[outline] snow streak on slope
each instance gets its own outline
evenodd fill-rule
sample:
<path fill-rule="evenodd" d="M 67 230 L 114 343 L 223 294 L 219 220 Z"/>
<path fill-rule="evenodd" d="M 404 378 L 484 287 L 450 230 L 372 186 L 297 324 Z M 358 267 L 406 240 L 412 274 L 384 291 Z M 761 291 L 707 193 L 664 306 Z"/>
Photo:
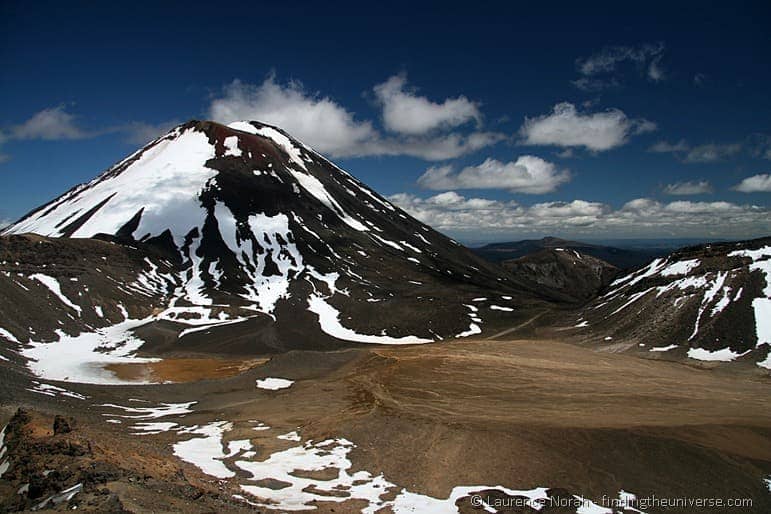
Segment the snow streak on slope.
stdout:
<path fill-rule="evenodd" d="M 30 278 L 36 280 L 47 287 L 60 301 L 78 313 L 78 315 L 82 315 L 82 309 L 74 303 L 62 293 L 60 284 L 55 278 L 39 273 L 30 275 Z"/>
<path fill-rule="evenodd" d="M 340 321 L 340 312 L 332 306 L 322 297 L 314 294 L 310 296 L 308 301 L 309 309 L 318 315 L 321 328 L 324 332 L 336 338 L 348 341 L 363 343 L 386 344 L 419 344 L 432 342 L 431 339 L 420 338 L 413 336 L 407 336 L 399 338 L 390 337 L 386 335 L 368 335 L 360 334 L 343 326 Z"/>

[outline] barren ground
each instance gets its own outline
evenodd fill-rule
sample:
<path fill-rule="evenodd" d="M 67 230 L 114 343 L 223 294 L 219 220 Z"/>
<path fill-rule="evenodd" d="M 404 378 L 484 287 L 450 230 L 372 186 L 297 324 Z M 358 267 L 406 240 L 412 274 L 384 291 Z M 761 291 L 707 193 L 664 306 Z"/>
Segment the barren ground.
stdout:
<path fill-rule="evenodd" d="M 762 480 L 771 474 L 771 397 L 767 378 L 606 353 L 549 340 L 465 341 L 410 347 L 369 347 L 328 352 L 295 351 L 250 363 L 242 374 L 230 376 L 238 364 L 187 361 L 156 367 L 152 371 L 164 380 L 189 381 L 192 371 L 207 370 L 209 380 L 164 385 L 99 387 L 74 384 L 55 384 L 91 397 L 87 400 L 39 395 L 18 387 L 23 378 L 11 371 L 0 378 L 4 424 L 19 406 L 32 411 L 27 442 L 31 452 L 70 436 L 90 441 L 91 454 L 58 459 L 43 448 L 31 468 L 114 466 L 118 471 L 73 498 L 80 510 L 99 509 L 97 500 L 116 496 L 127 510 L 135 512 L 237 512 L 246 508 L 232 500 L 245 476 L 217 480 L 172 456 L 171 445 L 181 439 L 174 431 L 141 436 L 130 434 L 126 423 L 107 424 L 104 403 L 128 404 L 129 397 L 150 403 L 196 401 L 192 412 L 181 418 L 163 418 L 189 425 L 227 419 L 235 428 L 223 436 L 225 441 L 248 438 L 261 458 L 298 444 L 276 439 L 276 435 L 297 430 L 304 441 L 344 437 L 357 445 L 350 455 L 354 470 L 366 470 L 414 492 L 444 499 L 456 485 L 501 485 L 516 489 L 557 488 L 595 499 L 626 489 L 642 497 L 752 498 L 753 508 L 707 509 L 702 512 L 771 512 L 771 495 Z M 277 391 L 255 389 L 254 379 L 268 376 L 295 379 L 291 388 Z M 0 492 L 9 499 L 28 478 L 17 472 L 0 479 Z M 318 502 L 318 512 L 358 512 L 364 504 L 359 500 L 342 503 Z M 49 435 L 53 414 L 72 416 L 74 429 L 70 434 Z M 245 426 L 254 419 L 266 423 L 272 430 L 255 431 Z M 700 509 L 650 509 L 646 512 L 696 512 Z M 507 512 L 535 512 L 526 508 Z M 472 508 L 462 502 L 462 512 Z"/>

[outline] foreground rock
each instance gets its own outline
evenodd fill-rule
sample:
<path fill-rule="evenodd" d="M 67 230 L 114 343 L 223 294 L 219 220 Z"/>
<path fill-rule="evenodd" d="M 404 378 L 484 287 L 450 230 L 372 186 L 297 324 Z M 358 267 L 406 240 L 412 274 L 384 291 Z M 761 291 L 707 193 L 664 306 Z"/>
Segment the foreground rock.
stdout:
<path fill-rule="evenodd" d="M 0 512 L 38 511 L 71 511 L 103 513 L 176 512 L 198 513 L 219 511 L 242 512 L 241 507 L 226 496 L 220 495 L 215 488 L 190 484 L 179 467 L 161 454 L 154 454 L 145 446 L 140 450 L 130 441 L 112 444 L 94 427 L 86 427 L 82 430 L 72 428 L 74 420 L 67 421 L 67 430 L 63 430 L 64 417 L 58 415 L 53 418 L 36 411 L 19 409 L 5 427 L 2 445 L 2 473 L 0 480 Z"/>

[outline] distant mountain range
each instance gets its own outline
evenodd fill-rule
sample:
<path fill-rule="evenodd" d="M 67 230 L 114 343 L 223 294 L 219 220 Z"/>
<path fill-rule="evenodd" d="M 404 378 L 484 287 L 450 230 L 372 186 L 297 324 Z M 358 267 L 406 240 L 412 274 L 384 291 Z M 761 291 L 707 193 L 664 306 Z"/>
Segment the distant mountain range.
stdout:
<path fill-rule="evenodd" d="M 576 250 L 582 254 L 591 256 L 602 260 L 619 269 L 632 269 L 646 264 L 655 258 L 666 255 L 674 249 L 663 245 L 652 248 L 622 248 L 562 239 L 554 237 L 545 237 L 537 240 L 526 240 L 511 242 L 494 243 L 472 249 L 475 253 L 493 262 L 498 262 L 515 259 L 547 249 L 554 249 L 559 248 Z"/>

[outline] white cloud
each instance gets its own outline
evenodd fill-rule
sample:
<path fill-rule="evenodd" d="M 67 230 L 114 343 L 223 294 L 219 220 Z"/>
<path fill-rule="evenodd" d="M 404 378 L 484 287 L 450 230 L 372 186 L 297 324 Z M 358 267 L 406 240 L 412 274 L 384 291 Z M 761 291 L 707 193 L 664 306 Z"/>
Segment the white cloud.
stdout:
<path fill-rule="evenodd" d="M 622 110 L 612 109 L 602 112 L 582 114 L 578 112 L 575 106 L 567 101 L 554 106 L 551 113 L 532 118 L 526 118 L 519 132 L 522 137 L 522 143 L 528 145 L 553 145 L 563 147 L 584 147 L 592 151 L 605 151 L 625 144 L 630 135 L 653 131 L 656 127 L 655 123 L 642 119 L 629 119 Z"/>
<path fill-rule="evenodd" d="M 492 132 L 473 132 L 467 135 L 456 133 L 441 135 L 417 137 L 385 138 L 377 137 L 370 141 L 362 143 L 358 148 L 354 148 L 349 155 L 356 156 L 379 155 L 406 155 L 432 161 L 440 161 L 460 157 L 490 146 L 506 139 L 503 134 Z"/>
<path fill-rule="evenodd" d="M 745 178 L 732 189 L 745 193 L 762 192 L 771 192 L 771 174 L 759 174 Z"/>
<path fill-rule="evenodd" d="M 742 143 L 717 144 L 715 143 L 704 144 L 692 147 L 683 140 L 681 140 L 674 144 L 664 141 L 660 141 L 650 147 L 647 151 L 655 153 L 672 153 L 679 159 L 687 163 L 706 163 L 719 161 L 736 154 L 742 150 Z"/>
<path fill-rule="evenodd" d="M 0 164 L 4 163 L 10 160 L 10 154 L 0 153 Z"/>
<path fill-rule="evenodd" d="M 387 129 L 401 134 L 416 135 L 425 134 L 434 130 L 453 128 L 471 121 L 481 122 L 482 117 L 477 103 L 470 101 L 464 96 L 446 99 L 441 103 L 436 103 L 423 96 L 417 96 L 414 92 L 406 90 L 407 80 L 405 73 L 390 77 L 386 82 L 374 86 L 375 96 L 381 106 L 384 124 Z"/>
<path fill-rule="evenodd" d="M 26 121 L 11 128 L 8 134 L 0 133 L 0 144 L 7 140 L 30 140 L 34 139 L 45 140 L 64 140 L 85 139 L 119 133 L 125 134 L 126 141 L 136 144 L 145 144 L 168 131 L 180 122 L 173 120 L 156 124 L 135 121 L 94 130 L 87 130 L 78 125 L 76 115 L 66 111 L 63 105 L 39 111 Z"/>
<path fill-rule="evenodd" d="M 736 154 L 740 152 L 742 147 L 740 143 L 728 144 L 715 144 L 711 143 L 692 147 L 685 156 L 683 161 L 690 163 L 702 163 L 719 161 Z"/>
<path fill-rule="evenodd" d="M 271 74 L 259 85 L 254 85 L 235 80 L 224 88 L 222 97 L 214 99 L 209 108 L 210 118 L 216 121 L 227 123 L 240 120 L 255 120 L 278 126 L 322 152 L 338 156 L 355 155 L 355 149 L 372 140 L 377 134 L 370 122 L 356 120 L 353 114 L 329 98 L 307 93 L 299 82 L 291 81 L 284 86 L 276 82 L 275 77 Z"/>
<path fill-rule="evenodd" d="M 455 192 L 450 191 L 426 199 L 403 193 L 388 198 L 417 218 L 442 231 L 476 239 L 487 237 L 502 238 L 509 234 L 543 234 L 564 233 L 600 237 L 619 236 L 692 237 L 696 235 L 708 237 L 752 237 L 771 231 L 771 212 L 766 208 L 722 202 L 701 202 L 679 201 L 664 203 L 646 198 L 634 199 L 616 210 L 603 203 L 578 200 L 567 202 L 548 202 L 525 206 L 513 201 L 501 201 L 478 198 L 466 198 Z"/>
<path fill-rule="evenodd" d="M 650 80 L 654 82 L 659 82 L 664 80 L 665 76 L 664 72 L 660 64 L 660 57 L 657 57 L 650 62 L 647 69 L 647 75 Z"/>
<path fill-rule="evenodd" d="M 144 145 L 169 131 L 181 123 L 177 120 L 170 120 L 172 121 L 163 122 L 156 124 L 141 122 L 131 122 L 118 129 L 126 134 L 126 141 L 135 144 Z"/>
<path fill-rule="evenodd" d="M 12 137 L 16 139 L 40 139 L 47 140 L 80 139 L 90 137 L 90 134 L 76 125 L 75 120 L 75 116 L 65 111 L 65 107 L 61 105 L 56 107 L 45 109 L 38 112 L 22 124 L 13 127 L 12 132 Z"/>
<path fill-rule="evenodd" d="M 747 139 L 747 143 L 751 154 L 755 157 L 771 160 L 771 135 L 756 133 L 750 135 Z"/>
<path fill-rule="evenodd" d="M 596 92 L 612 88 L 620 87 L 620 82 L 616 79 L 611 77 L 607 78 L 581 77 L 571 82 L 574 86 L 583 91 L 590 92 Z"/>
<path fill-rule="evenodd" d="M 688 144 L 683 139 L 678 142 L 673 144 L 665 141 L 660 141 L 651 146 L 648 150 L 649 152 L 658 153 L 674 153 L 687 152 L 690 148 Z"/>
<path fill-rule="evenodd" d="M 430 160 L 444 160 L 461 156 L 491 145 L 505 138 L 502 134 L 479 131 L 463 134 L 456 132 L 437 134 L 386 136 L 376 129 L 371 121 L 356 119 L 354 114 L 330 98 L 307 92 L 299 82 L 292 81 L 284 85 L 278 83 L 273 75 L 269 75 L 261 85 L 252 85 L 236 80 L 224 88 L 222 96 L 211 101 L 209 112 L 211 119 L 224 123 L 240 120 L 255 120 L 278 126 L 322 153 L 335 157 L 347 157 L 381 155 L 407 155 Z"/>
<path fill-rule="evenodd" d="M 596 91 L 611 87 L 619 86 L 620 82 L 617 76 L 622 66 L 630 64 L 638 69 L 639 73 L 655 83 L 665 79 L 665 72 L 661 64 L 665 47 L 663 43 L 645 44 L 637 46 L 608 46 L 586 58 L 580 58 L 575 62 L 581 77 L 572 83 L 580 89 L 588 91 Z"/>
<path fill-rule="evenodd" d="M 701 180 L 699 181 L 684 181 L 666 185 L 663 190 L 665 194 L 672 195 L 691 195 L 710 194 L 714 191 L 711 185 L 707 180 Z"/>
<path fill-rule="evenodd" d="M 646 44 L 635 47 L 616 45 L 618 46 L 609 46 L 585 59 L 578 59 L 577 64 L 580 73 L 584 75 L 595 75 L 614 71 L 620 63 L 627 61 L 639 63 L 644 63 L 652 58 L 659 57 L 664 50 L 664 45 L 660 43 L 656 44 Z"/>
<path fill-rule="evenodd" d="M 527 155 L 518 157 L 517 161 L 503 162 L 490 158 L 478 165 L 466 167 L 456 174 L 452 166 L 430 167 L 418 180 L 418 184 L 422 187 L 435 190 L 464 189 L 504 189 L 514 192 L 533 194 L 541 194 L 554 191 L 562 184 L 570 180 L 570 173 L 566 170 L 560 170 L 553 164 L 538 157 Z"/>

